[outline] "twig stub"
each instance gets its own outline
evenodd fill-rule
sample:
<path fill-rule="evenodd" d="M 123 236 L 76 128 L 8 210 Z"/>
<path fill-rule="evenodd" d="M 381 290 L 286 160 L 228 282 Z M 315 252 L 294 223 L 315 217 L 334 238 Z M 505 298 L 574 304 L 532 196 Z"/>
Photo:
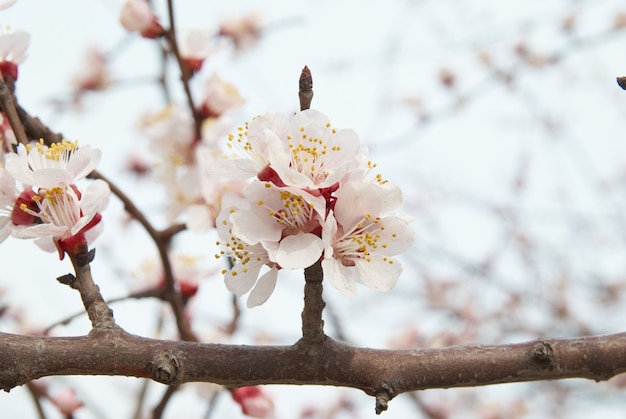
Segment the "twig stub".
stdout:
<path fill-rule="evenodd" d="M 299 89 L 300 109 L 301 111 L 309 109 L 310 107 L 313 96 L 313 91 L 312 89 L 313 85 L 312 76 L 308 66 L 304 66 L 299 79 Z"/>

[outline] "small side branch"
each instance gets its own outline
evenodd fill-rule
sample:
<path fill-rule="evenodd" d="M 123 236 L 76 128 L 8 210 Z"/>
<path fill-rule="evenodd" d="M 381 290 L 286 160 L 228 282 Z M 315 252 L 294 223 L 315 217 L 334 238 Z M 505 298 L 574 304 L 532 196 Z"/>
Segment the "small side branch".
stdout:
<path fill-rule="evenodd" d="M 323 327 L 324 323 L 322 315 L 325 304 L 322 293 L 323 289 L 322 283 L 323 279 L 323 272 L 320 259 L 315 264 L 305 269 L 304 308 L 302 314 L 302 332 L 303 336 L 299 343 L 304 344 L 310 349 L 322 343 L 326 338 Z"/>
<path fill-rule="evenodd" d="M 76 253 L 67 252 L 75 269 L 76 276 L 73 278 L 64 275 L 62 282 L 79 291 L 84 306 L 92 325 L 92 329 L 114 329 L 118 328 L 113 317 L 113 313 L 104 300 L 100 292 L 99 288 L 94 282 L 91 275 L 90 266 L 91 259 L 93 259 L 94 251 L 88 251 L 85 244 L 84 251 Z"/>
<path fill-rule="evenodd" d="M 18 115 L 15 101 L 12 92 L 5 82 L 5 81 L 0 73 L 0 106 L 6 115 L 18 142 L 22 144 L 28 144 L 28 140 L 23 126 Z"/>

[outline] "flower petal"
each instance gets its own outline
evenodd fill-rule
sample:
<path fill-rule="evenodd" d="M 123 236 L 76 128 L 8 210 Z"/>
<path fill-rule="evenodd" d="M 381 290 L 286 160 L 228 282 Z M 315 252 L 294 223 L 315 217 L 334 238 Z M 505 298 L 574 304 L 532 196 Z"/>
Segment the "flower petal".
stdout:
<path fill-rule="evenodd" d="M 324 247 L 322 239 L 314 234 L 299 232 L 297 234 L 288 236 L 281 240 L 274 256 L 277 262 L 282 268 L 289 269 L 307 268 L 317 261 L 320 257 Z"/>
<path fill-rule="evenodd" d="M 267 301 L 267 300 L 273 292 L 277 281 L 278 269 L 274 268 L 267 272 L 259 278 L 256 285 L 249 295 L 247 302 L 247 307 L 250 308 L 258 306 L 262 304 Z"/>
<path fill-rule="evenodd" d="M 399 276 L 402 272 L 402 268 L 401 264 L 394 260 L 380 255 L 371 255 L 370 260 L 360 259 L 355 262 L 358 272 L 360 281 L 369 288 L 374 290 L 386 292 L 391 290 L 395 285 Z"/>
<path fill-rule="evenodd" d="M 339 290 L 342 294 L 348 298 L 354 298 L 357 293 L 356 284 L 355 286 L 356 278 L 355 279 L 356 268 L 343 266 L 340 261 L 330 258 L 322 260 L 322 266 L 325 278 L 327 278 L 335 288 Z"/>

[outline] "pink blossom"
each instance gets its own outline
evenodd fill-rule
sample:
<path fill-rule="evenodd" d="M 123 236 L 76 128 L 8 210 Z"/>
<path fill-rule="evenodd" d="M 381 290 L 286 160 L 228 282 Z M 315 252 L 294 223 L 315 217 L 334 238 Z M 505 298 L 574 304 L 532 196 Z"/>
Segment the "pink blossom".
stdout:
<path fill-rule="evenodd" d="M 237 50 L 241 50 L 249 48 L 255 44 L 260 38 L 262 31 L 262 20 L 260 14 L 255 12 L 253 12 L 239 18 L 233 18 L 225 20 L 222 23 L 219 30 L 219 34 L 231 40 Z"/>
<path fill-rule="evenodd" d="M 230 390 L 234 401 L 240 405 L 244 414 L 251 417 L 258 418 L 270 418 L 274 416 L 274 406 L 272 398 L 258 386 L 247 386 Z"/>
<path fill-rule="evenodd" d="M 225 285 L 234 295 L 241 296 L 249 292 L 247 307 L 254 307 L 263 304 L 273 292 L 276 284 L 279 269 L 278 265 L 270 260 L 267 250 L 260 243 L 254 244 L 248 244 L 233 234 L 233 226 L 230 220 L 231 215 L 248 208 L 249 204 L 242 198 L 232 195 L 225 195 L 222 204 L 222 210 L 216 221 L 218 233 L 220 240 L 216 243 L 222 248 L 215 258 L 230 257 L 233 264 L 232 268 L 223 270 Z M 259 277 L 264 267 L 268 269 Z"/>
<path fill-rule="evenodd" d="M 1 1 L 0 2 L 0 10 L 5 9 L 11 6 L 16 3 L 17 0 L 3 0 Z"/>
<path fill-rule="evenodd" d="M 180 31 L 179 42 L 179 53 L 189 69 L 194 72 L 200 71 L 206 58 L 207 58 L 216 51 L 218 47 L 215 42 L 215 32 L 204 29 L 190 29 Z"/>
<path fill-rule="evenodd" d="M 384 203 L 398 201 L 388 197 L 388 190 L 371 183 L 361 182 L 350 182 L 337 190 L 335 209 L 329 213 L 325 222 L 322 236 L 326 246 L 322 263 L 325 277 L 329 279 L 333 286 L 350 298 L 356 295 L 356 282 L 360 282 L 372 289 L 382 291 L 389 291 L 395 284 L 402 270 L 400 263 L 392 257 L 406 251 L 413 241 L 413 233 L 406 220 L 396 216 L 386 214 L 388 210 Z"/>
<path fill-rule="evenodd" d="M 0 71 L 5 79 L 17 80 L 18 76 L 18 67 L 26 58 L 26 52 L 30 43 L 30 34 L 22 30 L 17 30 L 13 31 L 0 31 Z"/>
<path fill-rule="evenodd" d="M 200 108 L 202 113 L 205 118 L 215 118 L 220 116 L 225 112 L 241 107 L 245 102 L 235 85 L 224 80 L 216 74 L 213 74 L 208 80 L 205 85 L 204 97 Z"/>
<path fill-rule="evenodd" d="M 46 189 L 57 187 L 66 187 L 85 177 L 94 170 L 101 158 L 101 153 L 99 149 L 93 149 L 88 145 L 79 148 L 77 142 L 72 143 L 66 140 L 48 146 L 44 145 L 43 140 L 33 145 L 18 145 L 17 153 L 11 153 L 6 155 L 6 168 L 16 180 L 25 185 L 29 185 Z"/>
<path fill-rule="evenodd" d="M 57 391 L 49 397 L 50 401 L 54 404 L 62 415 L 68 416 L 73 414 L 79 409 L 84 406 L 83 402 L 77 398 L 75 390 L 69 387 L 65 387 Z"/>
<path fill-rule="evenodd" d="M 145 0 L 127 0 L 122 7 L 120 14 L 120 23 L 125 29 L 131 32 L 138 32 L 145 38 L 153 39 L 162 35 L 164 31 L 158 21 L 158 17 L 154 13 L 149 3 Z"/>
<path fill-rule="evenodd" d="M 110 78 L 108 64 L 108 60 L 105 54 L 99 49 L 95 47 L 91 47 L 86 52 L 84 56 L 83 66 L 81 70 L 73 76 L 72 82 L 79 90 L 88 91 L 104 90 L 110 83 Z"/>

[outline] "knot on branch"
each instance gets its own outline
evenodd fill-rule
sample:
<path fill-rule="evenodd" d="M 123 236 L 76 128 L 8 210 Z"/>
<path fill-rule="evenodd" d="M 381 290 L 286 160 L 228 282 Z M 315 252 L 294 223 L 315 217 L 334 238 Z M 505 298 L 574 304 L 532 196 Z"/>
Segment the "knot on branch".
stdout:
<path fill-rule="evenodd" d="M 532 347 L 531 354 L 531 358 L 534 363 L 539 364 L 543 368 L 549 368 L 553 366 L 555 362 L 554 355 L 554 351 L 550 342 L 539 342 Z"/>
<path fill-rule="evenodd" d="M 375 411 L 378 416 L 380 414 L 388 409 L 388 403 L 393 397 L 392 391 L 390 387 L 386 384 L 382 384 L 375 394 Z"/>
<path fill-rule="evenodd" d="M 152 361 L 148 364 L 147 369 L 151 376 L 154 380 L 167 385 L 173 384 L 177 380 L 180 367 L 180 363 L 177 357 L 170 351 L 166 351 L 155 356 Z"/>

